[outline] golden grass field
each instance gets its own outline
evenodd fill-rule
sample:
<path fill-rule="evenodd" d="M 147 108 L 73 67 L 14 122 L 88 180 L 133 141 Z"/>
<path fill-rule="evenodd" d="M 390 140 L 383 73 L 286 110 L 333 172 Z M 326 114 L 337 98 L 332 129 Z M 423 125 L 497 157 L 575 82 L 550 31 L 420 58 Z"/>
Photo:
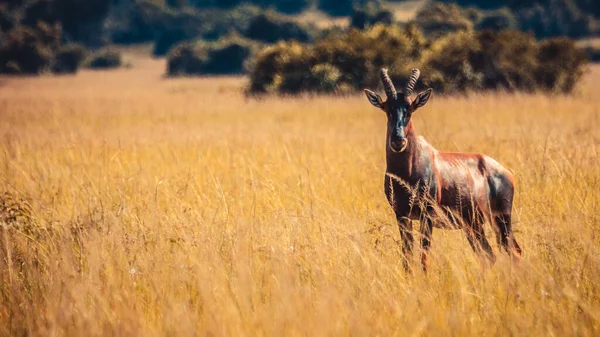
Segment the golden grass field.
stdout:
<path fill-rule="evenodd" d="M 399 233 L 383 192 L 385 119 L 360 93 L 353 97 L 246 100 L 241 93 L 244 78 L 163 79 L 164 63 L 142 59 L 131 69 L 106 72 L 85 71 L 73 77 L 0 78 L 0 191 L 5 199 L 31 211 L 13 222 L 6 209 L 0 233 L 0 335 L 5 336 L 342 336 L 571 336 L 597 336 L 600 332 L 600 98 L 600 66 L 591 66 L 584 83 L 574 96 L 485 94 L 451 98 L 435 97 L 413 117 L 418 131 L 441 151 L 485 152 L 509 168 L 516 175 L 515 234 L 525 253 L 521 263 L 515 264 L 494 246 L 499 261 L 492 267 L 483 267 L 461 231 L 434 230 L 429 273 L 406 274 L 400 262 Z"/>

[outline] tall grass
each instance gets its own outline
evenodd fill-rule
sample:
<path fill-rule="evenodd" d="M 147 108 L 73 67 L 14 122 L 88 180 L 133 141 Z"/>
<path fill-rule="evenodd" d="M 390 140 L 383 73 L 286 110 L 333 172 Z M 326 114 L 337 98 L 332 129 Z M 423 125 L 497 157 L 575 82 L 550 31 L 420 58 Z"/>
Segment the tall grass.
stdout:
<path fill-rule="evenodd" d="M 462 98 L 434 98 L 414 116 L 417 130 L 441 151 L 485 152 L 507 166 L 516 175 L 515 234 L 525 253 L 519 266 L 494 247 L 499 259 L 493 268 L 483 267 L 460 231 L 434 230 L 429 274 L 406 275 L 402 267 L 398 229 L 383 192 L 385 116 L 370 106 L 365 97 L 245 100 L 239 92 L 244 83 L 237 78 L 160 80 L 161 68 L 141 65 L 138 69 L 104 73 L 84 72 L 76 77 L 5 80 L 0 95 L 0 188 L 6 205 L 21 206 L 23 215 L 3 218 L 0 233 L 0 335 L 231 335 L 354 335 L 571 335 L 592 336 L 600 333 L 600 163 L 598 158 L 600 99 L 593 89 L 600 79 L 596 68 L 576 97 L 492 94 Z"/>

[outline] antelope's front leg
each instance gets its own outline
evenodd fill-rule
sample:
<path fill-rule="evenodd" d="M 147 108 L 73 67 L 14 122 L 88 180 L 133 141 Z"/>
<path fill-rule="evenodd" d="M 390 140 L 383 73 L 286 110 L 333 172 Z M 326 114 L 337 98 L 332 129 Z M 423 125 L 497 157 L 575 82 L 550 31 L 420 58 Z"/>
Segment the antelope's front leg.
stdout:
<path fill-rule="evenodd" d="M 403 264 L 406 271 L 411 272 L 410 264 L 411 259 L 412 261 L 413 242 L 414 240 L 412 232 L 412 221 L 407 217 L 396 215 L 400 233 L 402 241 Z"/>
<path fill-rule="evenodd" d="M 429 262 L 428 259 L 428 255 L 431 244 L 433 225 L 431 218 L 428 215 L 421 220 L 420 225 L 420 235 L 422 252 L 421 257 L 421 261 L 422 267 L 424 272 L 427 272 Z"/>

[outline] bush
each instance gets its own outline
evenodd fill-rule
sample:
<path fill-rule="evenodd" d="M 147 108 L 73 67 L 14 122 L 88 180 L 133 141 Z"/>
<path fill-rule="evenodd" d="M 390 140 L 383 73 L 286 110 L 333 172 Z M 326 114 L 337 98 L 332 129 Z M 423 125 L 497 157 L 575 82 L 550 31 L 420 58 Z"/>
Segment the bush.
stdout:
<path fill-rule="evenodd" d="M 247 38 L 268 43 L 273 43 L 279 41 L 296 40 L 302 42 L 307 42 L 313 39 L 312 34 L 305 28 L 293 21 L 285 19 L 285 18 L 273 12 L 269 12 L 258 15 L 252 19 L 248 27 L 244 32 L 244 34 Z"/>
<path fill-rule="evenodd" d="M 121 67 L 122 63 L 122 59 L 121 54 L 117 51 L 109 49 L 105 50 L 102 50 L 98 52 L 91 56 L 90 61 L 89 59 L 87 67 L 94 69 L 108 69 Z"/>
<path fill-rule="evenodd" d="M 61 46 L 56 55 L 52 69 L 54 73 L 64 74 L 71 73 L 76 73 L 79 68 L 87 57 L 87 49 L 83 45 L 77 44 L 70 44 L 68 45 Z"/>
<path fill-rule="evenodd" d="M 593 62 L 600 62 L 600 48 L 598 47 L 589 46 L 582 49 L 586 54 L 588 59 L 589 60 Z"/>
<path fill-rule="evenodd" d="M 586 56 L 575 47 L 574 43 L 566 39 L 559 38 L 536 42 L 532 36 L 516 31 L 505 30 L 497 33 L 490 31 L 454 34 L 434 43 L 428 55 L 423 61 L 424 82 L 440 92 L 454 92 L 458 91 L 500 89 L 511 91 L 532 91 L 571 92 L 581 76 Z"/>
<path fill-rule="evenodd" d="M 185 10 L 181 11 L 168 11 L 165 16 L 161 18 L 155 30 L 155 41 L 153 53 L 156 56 L 162 56 L 166 54 L 172 46 L 182 41 L 194 39 L 207 34 L 206 32 L 209 30 L 210 21 L 204 20 L 199 13 L 191 10 Z"/>
<path fill-rule="evenodd" d="M 538 64 L 535 72 L 537 82 L 542 90 L 568 93 L 572 91 L 583 74 L 583 69 L 582 65 L 585 63 L 587 56 L 585 52 L 577 48 L 572 40 L 565 38 L 553 38 L 540 42 L 537 56 Z"/>
<path fill-rule="evenodd" d="M 515 15 L 507 8 L 503 8 L 501 9 L 492 11 L 485 13 L 481 19 L 480 18 L 475 26 L 476 30 L 485 30 L 487 29 L 497 31 L 508 29 L 514 30 L 519 29 L 519 24 L 517 19 Z"/>
<path fill-rule="evenodd" d="M 32 27 L 36 26 L 38 22 L 44 22 L 50 24 L 54 24 L 58 23 L 62 26 L 64 34 L 69 40 L 83 43 L 89 46 L 101 46 L 104 42 L 103 22 L 109 10 L 113 0 L 33 0 L 29 1 L 24 1 L 22 24 Z"/>
<path fill-rule="evenodd" d="M 13 28 L 17 23 L 17 20 L 15 16 L 11 11 L 6 8 L 2 7 L 0 7 L 0 33 L 3 32 L 7 32 Z"/>
<path fill-rule="evenodd" d="M 490 1 L 484 0 L 442 0 L 440 1 L 454 3 L 464 6 L 474 6 L 484 9 L 496 9 L 505 6 L 511 11 L 513 11 L 521 30 L 534 33 L 536 37 L 541 38 L 556 36 L 580 37 L 598 34 L 598 23 L 594 21 L 600 16 L 600 3 L 596 0 L 510 0 L 506 1 L 494 0 Z"/>
<path fill-rule="evenodd" d="M 121 44 L 140 43 L 152 41 L 159 27 L 162 27 L 163 22 L 170 12 L 168 8 L 158 5 L 152 1 L 142 0 L 136 1 L 119 1 L 111 10 L 106 21 L 106 32 L 112 42 Z"/>
<path fill-rule="evenodd" d="M 153 25 L 155 44 L 153 52 L 155 56 L 162 56 L 167 54 L 171 47 L 180 42 L 202 39 L 211 41 L 217 40 L 234 32 L 247 32 L 251 24 L 256 23 L 256 18 L 262 15 L 259 7 L 244 5 L 231 10 L 207 9 L 200 11 L 187 8 L 179 11 L 169 9 L 161 14 Z M 296 34 L 300 38 L 297 25 L 292 22 L 285 21 L 279 16 L 275 14 L 268 14 L 271 26 L 257 27 L 272 30 L 267 36 L 278 34 L 282 36 Z M 259 36 L 265 32 L 259 31 L 253 34 Z"/>
<path fill-rule="evenodd" d="M 162 56 L 166 55 L 173 46 L 183 41 L 189 40 L 194 38 L 198 35 L 194 34 L 189 34 L 183 31 L 179 30 L 167 30 L 158 32 L 154 42 L 153 55 L 156 56 Z"/>
<path fill-rule="evenodd" d="M 577 2 L 579 6 L 579 7 L 584 13 L 588 13 L 590 14 L 597 19 L 600 19 L 600 3 L 596 0 L 578 0 Z"/>
<path fill-rule="evenodd" d="M 472 20 L 474 13 L 464 10 L 456 4 L 448 4 L 434 3 L 427 6 L 418 12 L 413 22 L 423 30 L 427 36 L 439 36 L 451 32 L 472 30 L 473 26 Z"/>
<path fill-rule="evenodd" d="M 370 3 L 364 6 L 355 8 L 352 13 L 351 22 L 351 27 L 362 29 L 372 26 L 377 23 L 380 23 L 389 25 L 394 22 L 394 17 L 393 13 L 378 6 L 373 3 Z"/>
<path fill-rule="evenodd" d="M 596 0 L 563 0 L 559 1 L 553 0 L 438 0 L 436 1 L 455 3 L 463 7 L 476 7 L 482 9 L 497 9 L 502 7 L 506 7 L 516 11 L 533 7 L 539 5 L 539 6 L 548 7 L 559 2 L 564 6 L 575 7 L 585 13 L 589 13 L 597 18 L 600 18 L 600 3 Z"/>
<path fill-rule="evenodd" d="M 489 31 L 475 33 L 471 32 L 464 32 L 450 35 L 435 42 L 423 62 L 424 83 L 432 87 L 439 92 L 459 92 L 472 90 L 493 89 L 523 90 L 528 91 L 535 90 L 536 84 L 532 71 L 536 65 L 536 41 L 530 36 L 514 31 L 504 31 L 497 33 Z"/>
<path fill-rule="evenodd" d="M 51 26 L 43 23 L 39 23 L 36 29 L 24 26 L 17 26 L 3 36 L 3 40 L 0 46 L 0 73 L 23 74 L 38 74 L 49 70 L 54 59 L 54 53 L 59 49 L 62 32 L 60 25 Z"/>
<path fill-rule="evenodd" d="M 402 29 L 377 25 L 366 31 L 351 30 L 343 36 L 333 35 L 322 38 L 313 45 L 303 45 L 295 42 L 283 43 L 267 48 L 258 54 L 251 67 L 248 92 L 253 94 L 268 93 L 293 94 L 301 92 L 345 92 L 380 86 L 378 72 L 381 67 L 390 67 L 393 82 L 404 83 L 413 67 L 419 67 L 423 73 L 419 86 L 428 86 L 441 93 L 451 93 L 480 90 L 571 92 L 580 78 L 585 61 L 585 54 L 567 39 L 552 39 L 538 42 L 530 35 L 517 31 L 505 30 L 498 32 L 488 30 L 479 32 L 467 31 L 452 33 L 432 42 L 425 41 L 422 34 L 413 24 Z"/>
<path fill-rule="evenodd" d="M 278 92 L 291 94 L 304 91 L 315 92 L 344 92 L 364 87 L 378 85 L 378 71 L 380 67 L 387 66 L 397 69 L 402 76 L 410 73 L 409 65 L 419 59 L 425 42 L 421 33 L 412 26 L 404 30 L 391 26 L 376 25 L 372 28 L 364 31 L 353 29 L 343 35 L 332 34 L 321 39 L 313 45 L 303 45 L 296 42 L 283 43 L 267 48 L 259 53 L 251 67 L 249 92 L 256 93 Z"/>
<path fill-rule="evenodd" d="M 187 42 L 179 44 L 172 49 L 167 58 L 167 74 L 171 76 L 194 75 L 223 74 L 238 74 L 244 72 L 245 68 L 245 63 L 257 47 L 255 43 L 235 36 L 222 39 L 216 42 Z"/>
<path fill-rule="evenodd" d="M 522 31 L 532 31 L 536 37 L 541 38 L 554 36 L 583 37 L 590 35 L 592 32 L 593 21 L 591 16 L 584 14 L 578 7 L 568 0 L 554 0 L 545 5 L 536 4 L 529 8 L 518 11 L 518 17 Z"/>
<path fill-rule="evenodd" d="M 188 8 L 179 9 L 170 7 L 148 0 L 140 0 L 129 3 L 125 2 L 119 3 L 110 14 L 107 26 L 108 34 L 115 43 L 137 43 L 155 40 L 155 55 L 164 55 L 170 47 L 179 42 L 211 34 L 217 24 L 223 15 L 223 11 L 217 10 L 206 10 L 201 12 Z M 224 22 L 224 26 L 229 22 Z"/>

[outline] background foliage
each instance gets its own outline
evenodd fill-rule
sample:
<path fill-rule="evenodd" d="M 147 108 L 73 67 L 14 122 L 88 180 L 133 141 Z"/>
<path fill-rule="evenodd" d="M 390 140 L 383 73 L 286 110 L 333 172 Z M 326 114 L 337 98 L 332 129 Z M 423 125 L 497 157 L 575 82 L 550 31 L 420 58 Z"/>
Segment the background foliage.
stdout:
<path fill-rule="evenodd" d="M 580 77 L 585 58 L 597 59 L 594 47 L 586 47 L 584 54 L 566 40 L 541 41 L 553 37 L 588 38 L 598 35 L 598 3 L 588 0 L 479 1 L 475 0 L 435 1 L 424 5 L 409 22 L 398 22 L 391 2 L 372 0 L 316 0 L 294 1 L 256 0 L 245 2 L 234 0 L 35 0 L 25 1 L 13 0 L 0 5 L 0 72 L 14 74 L 75 73 L 81 65 L 120 66 L 122 62 L 117 48 L 105 48 L 114 44 L 152 43 L 154 57 L 168 57 L 167 74 L 171 76 L 246 73 L 251 76 L 248 92 L 257 93 L 275 92 L 289 94 L 307 91 L 347 93 L 375 83 L 372 73 L 380 66 L 389 66 L 400 80 L 409 68 L 419 66 L 430 71 L 426 83 L 437 90 L 449 93 L 470 90 L 505 89 L 510 90 L 538 90 L 571 92 Z M 348 17 L 347 25 L 324 27 L 302 18 L 319 11 L 328 17 Z M 461 41 L 463 50 L 454 50 L 450 41 Z M 546 46 L 551 46 L 555 56 L 545 54 Z M 229 62 L 215 61 L 224 56 L 232 56 Z M 518 64 L 518 53 L 523 53 L 524 59 Z M 499 52 L 495 54 L 486 52 L 485 47 Z M 449 54 L 457 58 L 446 60 Z"/>
<path fill-rule="evenodd" d="M 346 92 L 379 86 L 378 69 L 385 66 L 390 68 L 392 77 L 399 83 L 403 83 L 409 74 L 412 67 L 419 67 L 422 71 L 422 83 L 442 93 L 497 89 L 513 91 L 532 91 L 571 92 L 582 74 L 586 58 L 585 52 L 575 47 L 573 42 L 562 37 L 538 42 L 531 36 L 518 31 L 504 30 L 497 32 L 490 30 L 482 31 L 462 30 L 447 34 L 431 42 L 426 40 L 418 28 L 411 26 L 404 29 L 380 25 L 364 31 L 352 30 L 348 34 L 328 36 L 311 45 L 303 45 L 296 43 L 282 43 L 261 52 L 257 57 L 252 69 L 249 92 L 254 93 L 274 92 L 287 94 L 305 91 L 328 92 Z"/>

